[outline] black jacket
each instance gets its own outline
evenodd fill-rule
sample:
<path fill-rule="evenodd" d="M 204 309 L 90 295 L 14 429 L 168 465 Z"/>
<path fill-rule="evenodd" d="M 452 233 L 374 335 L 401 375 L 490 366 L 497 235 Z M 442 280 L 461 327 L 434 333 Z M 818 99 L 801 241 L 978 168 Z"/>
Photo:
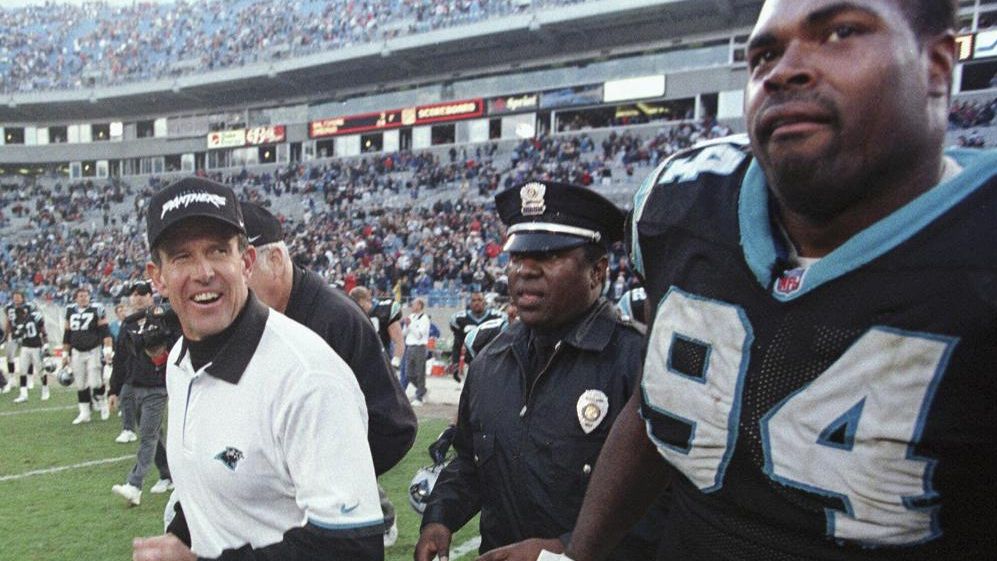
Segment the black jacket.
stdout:
<path fill-rule="evenodd" d="M 317 274 L 295 266 L 292 289 L 285 315 L 316 332 L 340 355 L 353 371 L 364 395 L 368 412 L 368 439 L 372 454 L 376 473 L 380 475 L 398 463 L 413 445 L 417 429 L 416 417 L 391 368 L 372 323 L 360 307 L 342 291 L 328 285 Z"/>
<path fill-rule="evenodd" d="M 529 538 L 567 538 L 579 512 L 592 469 L 613 422 L 633 392 L 640 370 L 643 340 L 640 331 L 621 320 L 610 303 L 601 301 L 582 317 L 559 343 L 544 370 L 538 375 L 532 389 L 526 387 L 530 329 L 521 322 L 515 322 L 488 345 L 472 362 L 460 400 L 457 434 L 453 443 L 458 455 L 440 474 L 423 517 L 423 525 L 438 521 L 454 531 L 465 525 L 480 509 L 481 552 Z M 606 415 L 587 435 L 579 418 L 579 406 L 592 402 L 582 398 L 592 390 L 600 391 L 609 403 L 596 407 Z M 657 531 L 656 517 L 642 535 L 647 539 L 632 535 L 624 541 L 632 558 L 653 558 Z"/>
<path fill-rule="evenodd" d="M 114 354 L 112 362 L 112 373 L 110 381 L 109 395 L 120 395 L 123 384 L 128 383 L 138 387 L 165 387 L 165 363 L 157 367 L 143 349 L 142 345 L 140 320 L 146 317 L 147 311 L 143 309 L 128 316 L 122 322 L 118 337 L 114 344 Z M 164 322 L 169 322 L 171 334 L 166 346 L 168 351 L 179 337 L 181 332 L 175 313 L 167 307 Z"/>

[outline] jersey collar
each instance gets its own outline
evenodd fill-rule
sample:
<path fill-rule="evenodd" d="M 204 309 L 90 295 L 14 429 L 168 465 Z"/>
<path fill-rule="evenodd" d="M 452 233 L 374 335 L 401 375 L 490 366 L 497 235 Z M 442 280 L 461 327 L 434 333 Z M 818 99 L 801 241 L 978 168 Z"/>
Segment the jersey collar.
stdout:
<path fill-rule="evenodd" d="M 756 159 L 751 162 L 741 186 L 738 208 L 742 247 L 746 262 L 759 283 L 777 300 L 788 301 L 795 299 L 872 261 L 908 240 L 987 183 L 997 168 L 997 150 L 966 150 L 962 149 L 945 152 L 964 168 L 961 173 L 937 185 L 894 212 L 858 233 L 807 270 L 805 282 L 794 292 L 787 294 L 771 290 L 785 253 L 779 235 L 773 233 L 774 225 L 770 211 L 770 198 L 766 178 Z"/>

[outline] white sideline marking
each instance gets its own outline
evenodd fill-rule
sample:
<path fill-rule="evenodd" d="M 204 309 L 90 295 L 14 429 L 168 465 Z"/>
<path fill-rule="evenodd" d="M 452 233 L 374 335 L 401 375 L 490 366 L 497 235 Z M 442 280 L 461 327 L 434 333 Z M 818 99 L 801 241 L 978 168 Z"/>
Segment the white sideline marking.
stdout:
<path fill-rule="evenodd" d="M 76 406 L 61 406 L 59 407 L 52 407 L 28 409 L 12 411 L 0 412 L 0 416 L 9 416 L 32 413 L 43 412 L 61 411 L 66 410 L 76 409 Z"/>
<path fill-rule="evenodd" d="M 451 549 L 449 559 L 454 560 L 458 559 L 470 552 L 477 550 L 481 542 L 481 536 L 477 536 L 462 543 L 455 548 Z"/>
<path fill-rule="evenodd" d="M 90 461 L 66 466 L 61 466 L 31 471 L 19 474 L 4 476 L 0 476 L 0 482 L 10 481 L 22 479 L 33 476 L 44 475 L 65 471 L 101 465 L 115 463 L 127 460 L 135 460 L 135 454 L 128 455 L 111 458 Z"/>

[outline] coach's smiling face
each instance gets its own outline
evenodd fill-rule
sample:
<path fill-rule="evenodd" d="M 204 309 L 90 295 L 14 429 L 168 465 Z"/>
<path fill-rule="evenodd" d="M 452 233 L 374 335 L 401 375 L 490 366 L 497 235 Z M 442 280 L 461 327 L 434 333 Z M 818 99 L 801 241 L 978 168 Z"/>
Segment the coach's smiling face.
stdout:
<path fill-rule="evenodd" d="M 197 341 L 221 332 L 235 320 L 248 298 L 248 285 L 256 256 L 255 248 L 251 246 L 240 248 L 239 237 L 233 228 L 212 219 L 192 218 L 172 226 L 155 249 L 159 262 L 146 265 L 149 275 L 159 292 L 168 298 L 180 321 L 185 338 Z"/>

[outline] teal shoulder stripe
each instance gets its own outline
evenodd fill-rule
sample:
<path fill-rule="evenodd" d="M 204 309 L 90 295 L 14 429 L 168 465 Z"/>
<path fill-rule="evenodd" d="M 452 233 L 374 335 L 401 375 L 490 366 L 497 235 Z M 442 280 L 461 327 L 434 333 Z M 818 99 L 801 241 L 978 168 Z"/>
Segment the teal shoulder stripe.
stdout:
<path fill-rule="evenodd" d="M 959 163 L 964 170 L 953 178 L 934 187 L 901 208 L 857 234 L 808 269 L 805 283 L 800 290 L 788 295 L 772 293 L 774 297 L 783 301 L 793 300 L 874 260 L 908 240 L 978 190 L 997 174 L 997 150 L 954 150 L 946 153 Z M 766 289 L 772 283 L 771 273 L 776 256 L 768 213 L 768 193 L 762 170 L 753 162 L 742 187 L 739 215 L 741 222 L 742 244 L 747 262 L 758 280 Z"/>

